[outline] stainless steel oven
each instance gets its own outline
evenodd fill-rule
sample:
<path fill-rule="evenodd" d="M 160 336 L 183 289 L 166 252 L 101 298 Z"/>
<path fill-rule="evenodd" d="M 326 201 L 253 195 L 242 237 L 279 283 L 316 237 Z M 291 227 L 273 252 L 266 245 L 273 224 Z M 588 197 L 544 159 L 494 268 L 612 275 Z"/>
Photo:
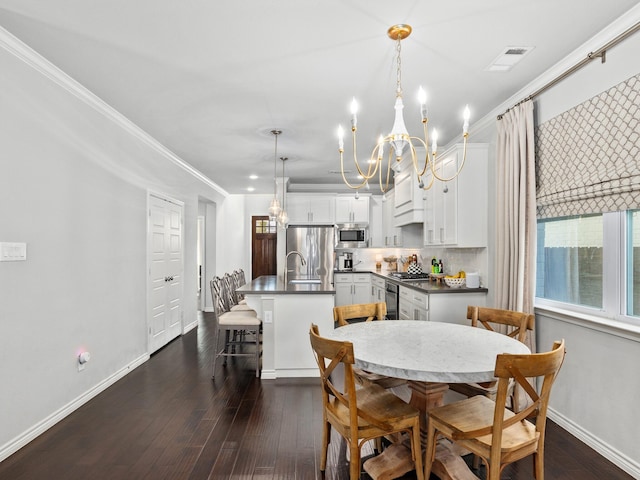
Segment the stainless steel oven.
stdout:
<path fill-rule="evenodd" d="M 398 320 L 399 304 L 399 286 L 398 284 L 387 281 L 385 288 L 385 299 L 387 307 L 387 318 L 391 320 Z"/>

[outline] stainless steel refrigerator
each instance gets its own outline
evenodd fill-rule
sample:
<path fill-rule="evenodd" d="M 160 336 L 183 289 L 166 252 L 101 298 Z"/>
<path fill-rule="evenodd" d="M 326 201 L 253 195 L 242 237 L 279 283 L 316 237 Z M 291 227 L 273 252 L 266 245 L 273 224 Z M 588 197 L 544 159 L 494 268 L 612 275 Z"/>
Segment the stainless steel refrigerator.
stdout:
<path fill-rule="evenodd" d="M 288 226 L 286 236 L 286 252 L 298 251 L 304 258 L 307 264 L 303 267 L 298 255 L 288 255 L 286 266 L 290 276 L 318 276 L 331 282 L 333 281 L 335 237 L 335 226 Z"/>

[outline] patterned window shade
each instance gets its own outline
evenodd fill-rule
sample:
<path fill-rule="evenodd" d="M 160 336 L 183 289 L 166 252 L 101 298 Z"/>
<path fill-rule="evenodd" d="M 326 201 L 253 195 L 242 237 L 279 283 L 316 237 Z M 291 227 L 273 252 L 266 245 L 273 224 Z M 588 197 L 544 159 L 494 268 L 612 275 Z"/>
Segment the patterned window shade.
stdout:
<path fill-rule="evenodd" d="M 640 74 L 635 76 L 537 127 L 535 131 L 537 180 L 537 218 L 548 218 L 640 208 Z"/>

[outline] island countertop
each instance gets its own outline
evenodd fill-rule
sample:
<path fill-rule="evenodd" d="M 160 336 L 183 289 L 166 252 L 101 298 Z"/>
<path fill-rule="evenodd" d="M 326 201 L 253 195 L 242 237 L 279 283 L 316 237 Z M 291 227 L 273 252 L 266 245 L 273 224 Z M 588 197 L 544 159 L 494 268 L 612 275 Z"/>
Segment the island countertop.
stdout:
<path fill-rule="evenodd" d="M 259 295 L 264 294 L 324 294 L 335 295 L 335 288 L 330 278 L 321 279 L 321 283 L 285 283 L 282 276 L 270 275 L 265 275 L 257 278 L 238 288 L 237 291 L 243 294 L 255 294 Z"/>

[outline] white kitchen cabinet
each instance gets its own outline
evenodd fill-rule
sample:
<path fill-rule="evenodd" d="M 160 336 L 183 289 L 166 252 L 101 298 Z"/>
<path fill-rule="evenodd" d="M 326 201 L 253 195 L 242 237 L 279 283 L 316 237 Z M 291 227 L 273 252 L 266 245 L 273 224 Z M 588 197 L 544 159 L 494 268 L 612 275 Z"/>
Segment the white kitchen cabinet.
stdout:
<path fill-rule="evenodd" d="M 395 209 L 395 191 L 392 190 L 386 193 L 386 199 L 383 203 L 382 210 L 382 217 L 384 244 L 385 247 L 402 247 L 402 240 L 401 229 L 395 225 L 394 211 Z"/>
<path fill-rule="evenodd" d="M 394 177 L 394 188 L 395 192 L 394 203 L 394 222 L 395 226 L 400 227 L 406 225 L 424 222 L 424 212 L 423 191 L 420 187 L 412 160 L 408 157 L 403 159 L 399 166 L 398 170 Z"/>
<path fill-rule="evenodd" d="M 371 303 L 371 275 L 368 273 L 334 273 L 334 284 L 336 292 L 335 297 L 335 306 L 363 303 Z"/>
<path fill-rule="evenodd" d="M 375 275 L 371 275 L 371 302 L 373 303 L 382 302 L 386 302 L 385 295 L 385 283 L 386 283 L 384 279 Z"/>
<path fill-rule="evenodd" d="M 370 200 L 368 195 L 360 195 L 356 200 L 355 195 L 339 195 L 335 197 L 335 223 L 340 224 L 368 224 L 370 216 Z"/>
<path fill-rule="evenodd" d="M 421 292 L 401 285 L 399 291 L 399 320 L 418 320 L 425 321 L 429 320 L 429 294 L 425 292 Z"/>
<path fill-rule="evenodd" d="M 424 246 L 487 247 L 488 202 L 487 189 L 488 148 L 487 144 L 468 144 L 466 162 L 460 174 L 450 182 L 442 182 L 436 179 L 432 187 L 425 192 L 424 207 Z M 436 167 L 438 175 L 447 178 L 454 174 L 462 160 L 463 145 L 456 145 L 440 156 Z M 430 181 L 430 175 L 425 175 L 425 185 Z"/>
<path fill-rule="evenodd" d="M 297 224 L 318 224 L 333 225 L 335 222 L 335 195 L 318 195 L 296 194 L 288 194 L 286 208 L 289 218 L 289 223 L 294 225 Z"/>
<path fill-rule="evenodd" d="M 370 209 L 369 234 L 369 247 L 375 247 L 379 248 L 385 246 L 385 239 L 383 227 L 383 207 L 382 196 L 378 195 L 371 195 L 370 200 Z"/>
<path fill-rule="evenodd" d="M 429 305 L 430 309 L 429 316 L 429 320 L 435 322 L 455 323 L 463 325 L 470 325 L 470 320 L 467 319 L 467 306 L 486 306 L 486 302 L 487 292 L 466 292 L 462 291 L 454 293 L 431 294 Z"/>

